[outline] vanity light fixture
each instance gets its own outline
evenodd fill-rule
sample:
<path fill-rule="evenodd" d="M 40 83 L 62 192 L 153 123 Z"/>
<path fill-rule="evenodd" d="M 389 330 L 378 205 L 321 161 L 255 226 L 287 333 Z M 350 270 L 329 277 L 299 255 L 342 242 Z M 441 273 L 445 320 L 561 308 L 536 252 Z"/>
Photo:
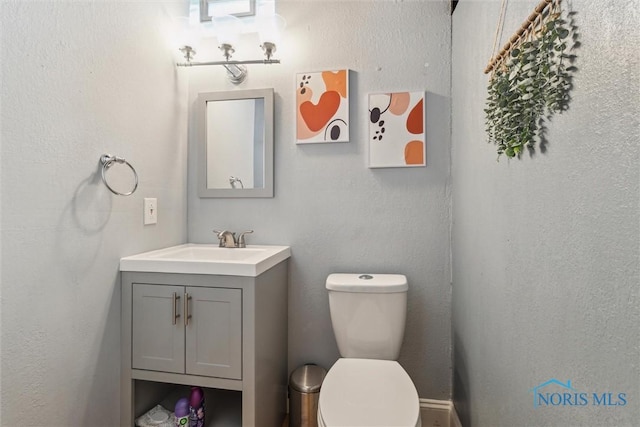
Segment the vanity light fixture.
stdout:
<path fill-rule="evenodd" d="M 242 33 L 242 23 L 240 19 L 232 15 L 212 16 L 212 27 L 217 39 L 219 48 L 225 60 L 219 61 L 197 62 L 193 60 L 196 53 L 195 49 L 189 44 L 182 45 L 179 49 L 182 53 L 186 62 L 179 62 L 176 66 L 185 67 L 212 65 L 221 65 L 226 68 L 231 81 L 236 84 L 241 83 L 246 78 L 247 72 L 246 64 L 279 64 L 281 60 L 272 58 L 280 39 L 283 30 L 286 25 L 284 18 L 276 14 L 272 14 L 255 19 L 259 32 L 261 45 L 265 58 L 252 60 L 235 60 L 231 59 L 233 55 L 239 34 Z"/>

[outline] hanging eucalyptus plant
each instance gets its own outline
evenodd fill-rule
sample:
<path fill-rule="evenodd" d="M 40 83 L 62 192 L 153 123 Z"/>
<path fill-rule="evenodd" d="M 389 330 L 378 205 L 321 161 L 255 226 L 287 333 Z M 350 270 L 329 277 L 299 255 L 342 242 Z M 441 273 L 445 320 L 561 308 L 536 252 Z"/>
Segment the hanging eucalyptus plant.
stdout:
<path fill-rule="evenodd" d="M 568 54 L 574 42 L 571 32 L 572 23 L 562 18 L 559 12 L 547 17 L 534 34 L 511 51 L 505 61 L 496 67 L 488 85 L 488 94 L 486 104 L 486 129 L 489 141 L 497 146 L 498 160 L 502 154 L 510 158 L 519 157 L 525 148 L 534 150 L 536 142 L 543 139 L 545 121 L 553 114 L 565 110 L 568 106 L 569 92 L 572 87 L 571 74 L 576 68 L 571 65 L 576 56 Z"/>

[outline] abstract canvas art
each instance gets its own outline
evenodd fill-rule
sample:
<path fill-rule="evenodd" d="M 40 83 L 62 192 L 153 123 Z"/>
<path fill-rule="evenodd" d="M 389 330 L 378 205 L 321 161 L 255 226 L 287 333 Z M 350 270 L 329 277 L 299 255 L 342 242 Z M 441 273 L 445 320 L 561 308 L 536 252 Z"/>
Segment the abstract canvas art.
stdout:
<path fill-rule="evenodd" d="M 349 70 L 339 70 L 296 74 L 296 143 L 316 143 L 349 142 L 349 84 L 348 80 Z"/>
<path fill-rule="evenodd" d="M 393 93 L 369 94 L 369 168 L 426 166 L 424 92 L 399 92 Z"/>

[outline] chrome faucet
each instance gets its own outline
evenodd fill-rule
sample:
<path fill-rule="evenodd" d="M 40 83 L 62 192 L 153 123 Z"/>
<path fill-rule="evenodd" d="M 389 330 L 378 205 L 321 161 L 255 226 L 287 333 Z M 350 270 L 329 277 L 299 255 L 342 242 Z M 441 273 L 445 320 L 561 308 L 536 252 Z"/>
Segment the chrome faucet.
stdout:
<path fill-rule="evenodd" d="M 238 246 L 236 246 L 235 233 L 225 230 L 221 231 L 213 230 L 219 240 L 219 247 L 230 248 L 234 248 Z"/>
<path fill-rule="evenodd" d="M 220 231 L 215 230 L 212 232 L 216 233 L 217 237 L 219 240 L 219 247 L 228 248 L 246 248 L 245 238 L 245 234 L 253 233 L 253 230 L 244 231 L 240 235 L 237 240 L 234 232 L 226 231 L 228 230 Z"/>
<path fill-rule="evenodd" d="M 239 183 L 241 187 L 241 189 L 244 189 L 244 186 L 242 180 L 238 177 L 230 176 L 229 182 L 231 187 L 231 188 L 236 189 L 236 184 Z"/>
<path fill-rule="evenodd" d="M 241 248 L 245 248 L 246 247 L 245 238 L 245 234 L 249 234 L 253 233 L 253 230 L 250 230 L 242 232 L 238 238 L 237 243 L 237 247 Z"/>

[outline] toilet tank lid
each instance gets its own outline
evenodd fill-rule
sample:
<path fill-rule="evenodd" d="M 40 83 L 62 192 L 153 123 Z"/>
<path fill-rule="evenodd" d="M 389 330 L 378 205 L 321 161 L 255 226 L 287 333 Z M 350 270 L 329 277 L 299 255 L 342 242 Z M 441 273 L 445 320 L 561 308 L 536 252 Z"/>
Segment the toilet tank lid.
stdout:
<path fill-rule="evenodd" d="M 335 273 L 329 275 L 326 281 L 326 289 L 339 292 L 397 293 L 406 292 L 408 288 L 406 276 L 395 274 L 355 274 Z"/>

